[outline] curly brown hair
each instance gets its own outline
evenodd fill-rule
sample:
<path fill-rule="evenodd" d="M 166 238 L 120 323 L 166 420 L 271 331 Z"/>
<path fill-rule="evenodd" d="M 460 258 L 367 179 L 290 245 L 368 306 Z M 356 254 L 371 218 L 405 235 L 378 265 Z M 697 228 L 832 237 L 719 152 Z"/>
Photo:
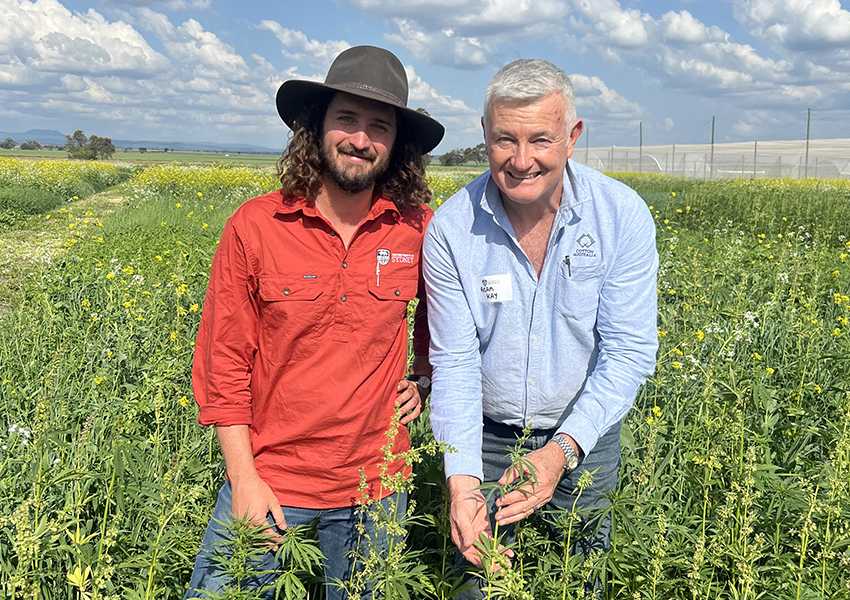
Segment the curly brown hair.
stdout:
<path fill-rule="evenodd" d="M 331 98 L 326 98 L 324 103 L 311 105 L 295 121 L 295 128 L 289 143 L 277 163 L 276 173 L 280 180 L 282 194 L 290 196 L 299 196 L 313 201 L 321 188 L 322 160 L 320 154 L 322 142 L 322 122 Z M 425 165 L 420 151 L 411 135 L 411 128 L 406 124 L 402 115 L 396 110 L 398 129 L 388 168 L 375 184 L 376 193 L 392 200 L 400 211 L 419 208 L 421 204 L 427 204 L 432 197 L 425 176 Z"/>

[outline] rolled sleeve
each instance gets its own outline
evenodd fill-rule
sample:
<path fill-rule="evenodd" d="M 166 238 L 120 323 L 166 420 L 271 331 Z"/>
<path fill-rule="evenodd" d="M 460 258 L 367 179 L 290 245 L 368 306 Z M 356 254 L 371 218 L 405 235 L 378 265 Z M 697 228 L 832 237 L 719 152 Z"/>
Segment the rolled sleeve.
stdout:
<path fill-rule="evenodd" d="M 433 219 L 426 232 L 424 247 L 424 276 L 427 294 L 430 341 L 430 360 L 433 367 L 433 386 L 431 400 L 431 424 L 436 439 L 449 445 L 454 450 L 445 453 L 444 459 L 446 476 L 459 475 L 470 475 L 483 480 L 482 451 L 482 407 L 481 362 L 476 326 L 461 284 L 450 245 Z"/>
<path fill-rule="evenodd" d="M 257 280 L 252 271 L 248 253 L 231 218 L 226 226 L 214 257 L 196 345 L 193 366 L 193 389 L 196 401 L 200 407 L 199 422 L 203 425 L 252 425 L 251 377 L 258 341 L 258 308 L 256 302 Z"/>

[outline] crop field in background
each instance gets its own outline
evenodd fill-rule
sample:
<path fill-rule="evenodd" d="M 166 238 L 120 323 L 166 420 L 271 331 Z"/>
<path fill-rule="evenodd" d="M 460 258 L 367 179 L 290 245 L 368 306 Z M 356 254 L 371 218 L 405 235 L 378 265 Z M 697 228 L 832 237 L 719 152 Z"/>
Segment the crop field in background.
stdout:
<path fill-rule="evenodd" d="M 642 389 L 624 427 L 620 486 L 611 500 L 615 534 L 611 551 L 581 564 L 567 555 L 567 536 L 578 535 L 568 513 L 560 519 L 562 538 L 546 542 L 538 519 L 522 528 L 512 568 L 491 583 L 508 598 L 583 598 L 585 581 L 603 580 L 617 599 L 850 599 L 850 323 L 850 185 L 845 181 L 751 180 L 696 181 L 666 177 L 617 174 L 644 197 L 656 219 L 661 264 L 658 281 L 660 347 L 657 371 Z M 247 166 L 166 164 L 148 167 L 0 159 L 0 193 L 13 188 L 12 205 L 27 189 L 47 193 L 55 202 L 45 208 L 19 201 L 16 216 L 0 225 L 0 416 L 0 593 L 6 597 L 49 599 L 181 598 L 222 478 L 223 466 L 213 431 L 199 427 L 190 382 L 191 359 L 211 261 L 224 222 L 241 201 L 277 187 L 271 169 Z M 391 563 L 369 567 L 388 598 L 450 598 L 454 580 L 440 457 L 414 451 L 413 514 L 399 517 L 408 532 Z M 316 598 L 306 555 L 291 552 L 282 597 L 304 597 L 298 581 Z M 435 207 L 472 179 L 476 173 L 433 170 L 430 177 Z M 416 448 L 433 442 L 426 416 L 410 426 Z"/>

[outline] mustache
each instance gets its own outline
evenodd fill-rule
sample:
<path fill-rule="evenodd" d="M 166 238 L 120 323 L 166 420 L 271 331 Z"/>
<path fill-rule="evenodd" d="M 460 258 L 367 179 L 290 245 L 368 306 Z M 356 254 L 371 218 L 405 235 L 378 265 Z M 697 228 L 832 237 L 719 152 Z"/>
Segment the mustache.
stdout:
<path fill-rule="evenodd" d="M 351 145 L 347 145 L 339 148 L 338 151 L 342 153 L 369 160 L 374 160 L 377 158 L 377 154 L 371 151 L 364 149 L 359 149 Z"/>

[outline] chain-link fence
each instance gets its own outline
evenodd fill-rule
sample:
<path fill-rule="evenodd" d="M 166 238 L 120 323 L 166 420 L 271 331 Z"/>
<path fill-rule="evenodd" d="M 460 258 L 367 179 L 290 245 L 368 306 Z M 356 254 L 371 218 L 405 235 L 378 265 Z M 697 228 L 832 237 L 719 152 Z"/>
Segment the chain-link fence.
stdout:
<path fill-rule="evenodd" d="M 850 178 L 850 139 L 821 139 L 809 140 L 702 144 L 683 144 L 644 146 L 576 147 L 571 159 L 583 163 L 601 171 L 616 172 L 624 171 L 675 175 L 696 178 L 750 177 L 835 178 Z"/>

